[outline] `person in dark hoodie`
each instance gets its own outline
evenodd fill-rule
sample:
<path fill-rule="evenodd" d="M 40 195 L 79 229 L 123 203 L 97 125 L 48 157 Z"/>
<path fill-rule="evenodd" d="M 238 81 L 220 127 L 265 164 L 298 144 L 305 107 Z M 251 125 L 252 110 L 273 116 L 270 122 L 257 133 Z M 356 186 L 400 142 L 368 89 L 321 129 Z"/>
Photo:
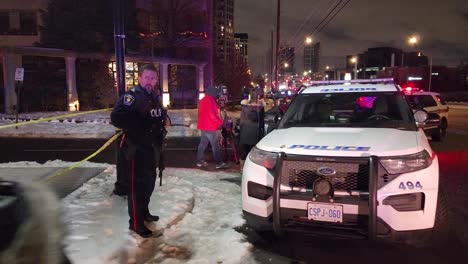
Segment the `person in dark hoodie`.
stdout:
<path fill-rule="evenodd" d="M 241 147 L 240 164 L 240 168 L 242 172 L 244 162 L 253 146 L 255 146 L 264 135 L 264 128 L 265 104 L 263 100 L 258 100 L 258 94 L 256 89 L 250 89 L 249 99 L 243 99 L 241 102 L 240 131 L 239 132 L 240 137 L 239 142 Z"/>
<path fill-rule="evenodd" d="M 197 127 L 201 132 L 201 137 L 199 145 L 198 144 L 196 167 L 204 167 L 209 165 L 203 158 L 206 148 L 210 143 L 213 153 L 213 158 L 216 164 L 215 169 L 223 169 L 229 167 L 229 165 L 223 162 L 221 155 L 218 139 L 219 140 L 222 123 L 216 99 L 219 93 L 218 89 L 213 86 L 209 86 L 206 90 L 205 96 L 200 100 L 198 110 L 198 120 Z"/>
<path fill-rule="evenodd" d="M 130 219 L 128 228 L 143 237 L 148 237 L 152 236 L 152 231 L 145 226 L 144 222 L 158 221 L 159 217 L 150 213 L 148 208 L 151 196 L 155 186 L 156 174 L 156 166 L 155 147 L 163 140 L 165 133 L 165 128 L 168 124 L 167 110 L 162 107 L 159 97 L 159 93 L 154 90 L 157 80 L 157 70 L 153 65 L 149 64 L 139 68 L 139 84 L 126 92 L 118 101 L 111 114 L 111 120 L 113 125 L 124 130 L 122 145 L 128 163 L 129 174 L 128 207 L 128 211 Z"/>

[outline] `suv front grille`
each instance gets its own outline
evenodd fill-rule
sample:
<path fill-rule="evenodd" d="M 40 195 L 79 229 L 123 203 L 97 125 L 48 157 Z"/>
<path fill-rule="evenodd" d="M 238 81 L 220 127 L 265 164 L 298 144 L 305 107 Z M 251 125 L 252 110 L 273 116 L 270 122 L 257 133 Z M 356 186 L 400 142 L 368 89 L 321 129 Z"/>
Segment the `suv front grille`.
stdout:
<path fill-rule="evenodd" d="M 348 158 L 343 158 L 343 160 L 336 158 L 332 161 L 306 160 L 295 160 L 283 160 L 281 175 L 281 185 L 286 187 L 312 189 L 314 181 L 322 177 L 327 179 L 333 183 L 335 191 L 362 191 L 367 192 L 369 188 L 369 163 L 368 159 L 357 159 L 352 161 Z M 333 169 L 336 173 L 331 176 L 323 176 L 317 173 L 317 169 L 326 167 Z"/>

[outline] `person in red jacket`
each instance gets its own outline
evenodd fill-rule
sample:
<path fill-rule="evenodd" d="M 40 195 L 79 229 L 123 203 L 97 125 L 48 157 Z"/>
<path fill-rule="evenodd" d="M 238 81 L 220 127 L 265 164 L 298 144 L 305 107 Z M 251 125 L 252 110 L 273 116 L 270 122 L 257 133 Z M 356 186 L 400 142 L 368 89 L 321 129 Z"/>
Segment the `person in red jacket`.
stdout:
<path fill-rule="evenodd" d="M 210 85 L 206 90 L 206 94 L 200 101 L 198 111 L 198 122 L 197 127 L 201 132 L 201 137 L 197 152 L 197 159 L 196 166 L 200 167 L 204 167 L 209 164 L 203 160 L 205 150 L 208 144 L 210 144 L 213 152 L 213 157 L 216 164 L 216 169 L 228 168 L 228 165 L 222 161 L 220 149 L 218 142 L 222 121 L 219 114 L 219 110 L 216 99 L 218 95 L 218 89 Z"/>

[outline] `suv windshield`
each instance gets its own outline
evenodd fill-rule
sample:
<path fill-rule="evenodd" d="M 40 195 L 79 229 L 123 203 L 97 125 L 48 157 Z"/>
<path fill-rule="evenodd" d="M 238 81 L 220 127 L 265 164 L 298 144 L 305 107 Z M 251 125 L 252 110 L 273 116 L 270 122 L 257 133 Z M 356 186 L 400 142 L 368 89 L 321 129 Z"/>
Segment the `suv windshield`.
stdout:
<path fill-rule="evenodd" d="M 306 94 L 298 94 L 284 115 L 278 127 L 278 128 L 301 127 L 359 127 L 392 128 L 406 130 L 416 131 L 417 129 L 412 112 L 407 102 L 402 94 L 397 92 L 371 92 L 369 93 L 328 93 Z"/>
<path fill-rule="evenodd" d="M 407 95 L 407 98 L 410 104 L 413 108 L 417 108 L 432 107 L 437 106 L 437 103 L 434 98 L 430 95 Z"/>

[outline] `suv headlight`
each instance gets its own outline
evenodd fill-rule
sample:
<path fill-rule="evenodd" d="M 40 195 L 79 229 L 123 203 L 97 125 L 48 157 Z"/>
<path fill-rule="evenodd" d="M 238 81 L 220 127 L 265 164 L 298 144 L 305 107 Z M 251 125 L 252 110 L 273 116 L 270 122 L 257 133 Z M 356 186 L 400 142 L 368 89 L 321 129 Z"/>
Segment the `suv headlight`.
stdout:
<path fill-rule="evenodd" d="M 384 157 L 380 158 L 380 162 L 389 174 L 398 174 L 411 172 L 424 169 L 428 167 L 432 164 L 432 158 L 430 154 L 425 150 L 418 153 L 404 156 Z"/>
<path fill-rule="evenodd" d="M 270 152 L 258 149 L 257 147 L 253 147 L 249 155 L 250 160 L 256 164 L 264 167 L 268 169 L 273 169 L 276 165 L 278 157 L 278 154 L 274 152 Z"/>

